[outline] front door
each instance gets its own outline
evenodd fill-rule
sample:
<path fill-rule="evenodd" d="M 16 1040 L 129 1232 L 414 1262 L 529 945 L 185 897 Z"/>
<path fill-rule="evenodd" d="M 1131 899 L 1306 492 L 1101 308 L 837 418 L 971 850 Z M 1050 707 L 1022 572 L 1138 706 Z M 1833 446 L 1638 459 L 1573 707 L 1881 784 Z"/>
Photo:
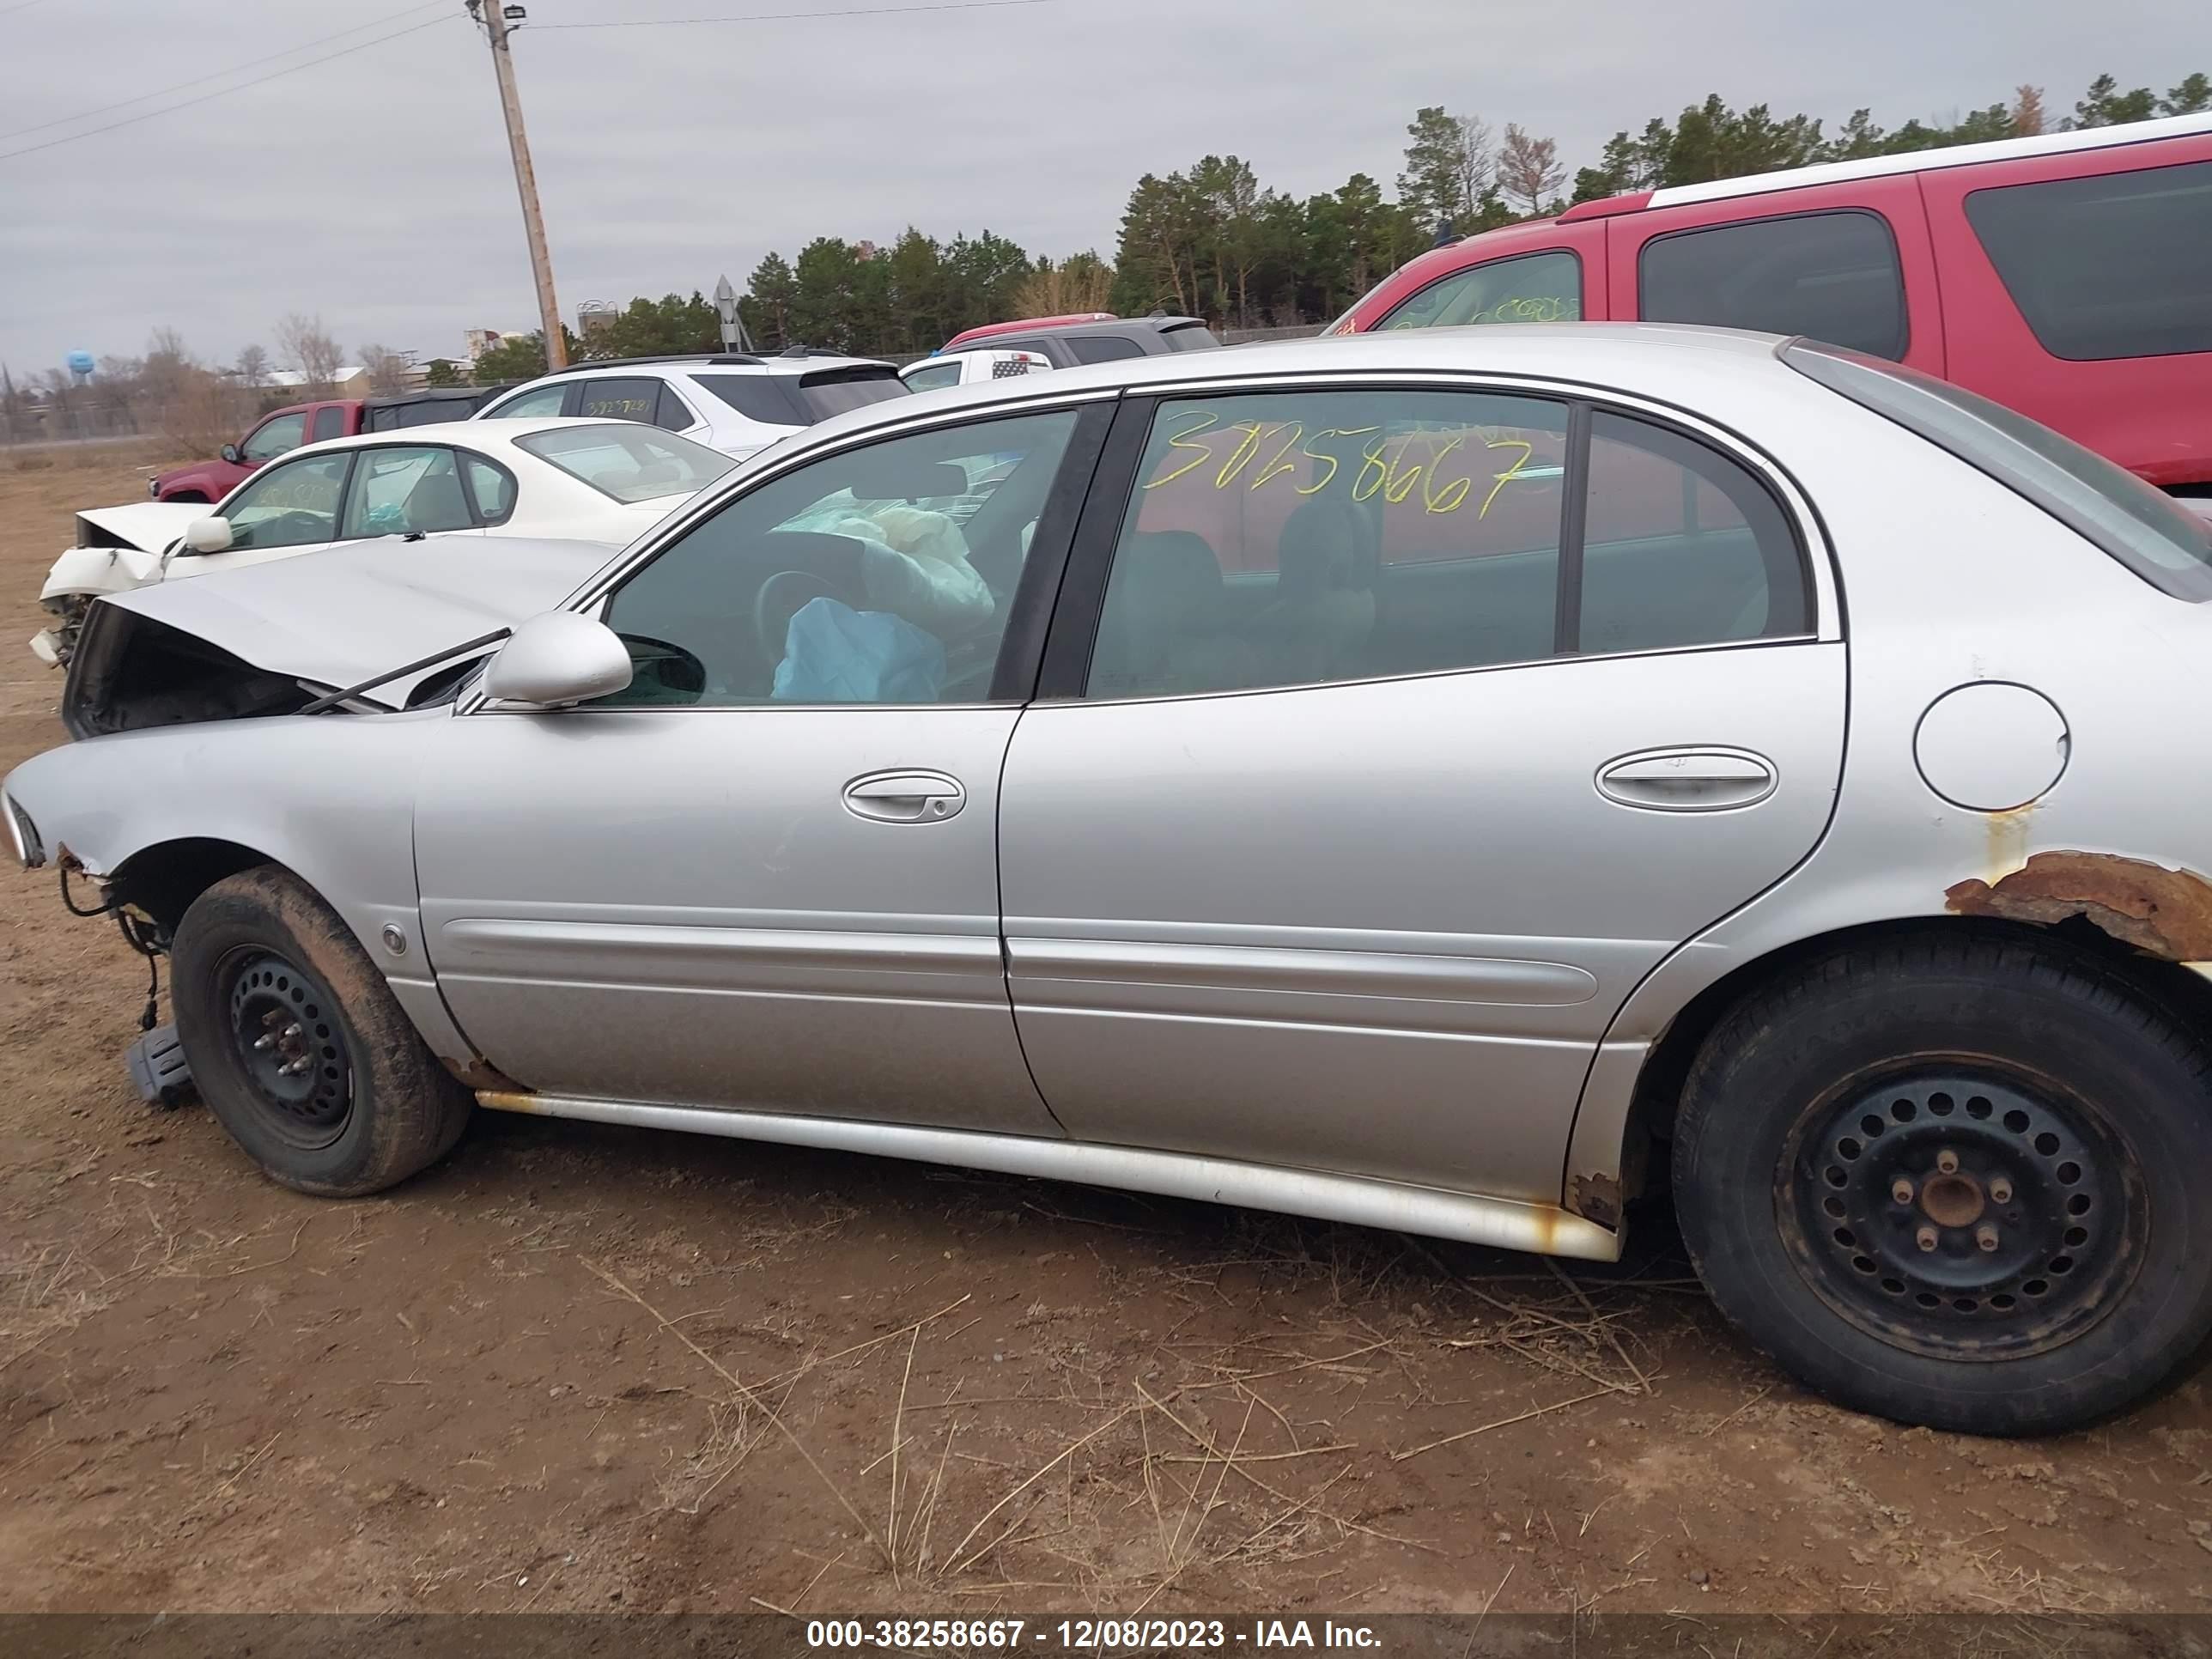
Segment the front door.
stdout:
<path fill-rule="evenodd" d="M 1665 954 L 1788 872 L 1818 841 L 1838 780 L 1844 706 L 1843 645 L 1820 638 L 1816 580 L 1796 517 L 1752 469 L 1681 427 L 1551 396 L 1343 386 L 1164 401 L 1158 406 L 1133 474 L 1103 505 L 1112 561 L 1088 655 L 1054 639 L 1043 702 L 1022 718 L 1008 756 L 1000 835 L 1006 941 L 1018 1026 L 1037 1085 L 1069 1134 L 1557 1202 L 1571 1112 L 1597 1041 L 1629 990 Z M 1067 586 L 1079 593 L 1096 527 L 1088 521 Z"/>
<path fill-rule="evenodd" d="M 777 474 L 687 526 L 615 586 L 604 611 L 638 665 L 631 687 L 592 706 L 551 714 L 476 708 L 449 720 L 420 784 L 416 846 L 425 944 L 447 1002 L 469 1039 L 496 1066 L 539 1092 L 1056 1133 L 1022 1062 L 1012 1022 L 998 935 L 996 830 L 1002 761 L 1027 688 L 1003 664 L 1037 635 L 1011 623 L 1041 598 L 1021 591 L 1024 568 L 1067 532 L 1044 508 L 1080 419 L 1065 410 L 939 428 L 813 460 Z"/>

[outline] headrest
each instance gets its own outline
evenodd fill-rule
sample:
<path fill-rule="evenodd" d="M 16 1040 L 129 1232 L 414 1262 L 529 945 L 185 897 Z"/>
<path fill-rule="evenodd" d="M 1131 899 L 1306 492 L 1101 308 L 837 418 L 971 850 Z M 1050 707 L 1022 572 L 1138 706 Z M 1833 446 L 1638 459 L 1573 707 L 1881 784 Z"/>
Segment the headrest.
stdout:
<path fill-rule="evenodd" d="M 1375 528 L 1367 514 L 1352 502 L 1314 500 L 1304 502 L 1286 519 L 1279 539 L 1279 592 L 1286 596 L 1334 590 L 1370 588 L 1373 584 L 1376 556 Z"/>

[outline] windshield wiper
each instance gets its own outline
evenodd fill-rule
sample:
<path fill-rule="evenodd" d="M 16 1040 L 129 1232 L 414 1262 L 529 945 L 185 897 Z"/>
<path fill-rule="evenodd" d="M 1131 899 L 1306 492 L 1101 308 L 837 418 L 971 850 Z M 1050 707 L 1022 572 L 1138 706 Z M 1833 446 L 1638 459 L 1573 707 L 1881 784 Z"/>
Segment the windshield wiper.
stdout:
<path fill-rule="evenodd" d="M 395 668 L 371 678 L 313 700 L 297 712 L 302 715 L 315 715 L 405 675 L 434 666 L 455 658 L 501 642 L 512 635 L 511 628 L 502 628 Z"/>

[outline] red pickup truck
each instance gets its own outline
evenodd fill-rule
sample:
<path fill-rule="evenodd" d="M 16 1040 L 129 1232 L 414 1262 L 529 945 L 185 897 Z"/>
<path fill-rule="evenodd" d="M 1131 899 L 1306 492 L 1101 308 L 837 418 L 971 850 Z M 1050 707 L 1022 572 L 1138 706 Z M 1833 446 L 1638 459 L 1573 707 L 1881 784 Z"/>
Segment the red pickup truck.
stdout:
<path fill-rule="evenodd" d="M 270 412 L 239 442 L 224 445 L 218 457 L 167 471 L 149 480 L 151 498 L 169 502 L 218 501 L 265 463 L 301 445 L 370 431 L 388 430 L 466 418 L 489 398 L 508 388 L 505 385 L 483 387 L 429 388 L 408 394 L 353 399 L 332 399 L 287 406 Z"/>

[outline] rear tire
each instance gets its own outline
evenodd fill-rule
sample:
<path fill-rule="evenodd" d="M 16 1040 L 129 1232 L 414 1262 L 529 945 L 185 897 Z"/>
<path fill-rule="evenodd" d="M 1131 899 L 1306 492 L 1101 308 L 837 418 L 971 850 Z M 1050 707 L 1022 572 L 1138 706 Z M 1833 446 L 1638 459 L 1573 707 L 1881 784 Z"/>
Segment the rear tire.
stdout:
<path fill-rule="evenodd" d="M 1845 1405 L 1909 1423 L 1978 1434 L 2034 1434 L 2070 1428 L 2130 1406 L 2177 1378 L 2212 1332 L 2212 1234 L 2197 1218 L 2212 1173 L 2212 1048 L 2089 955 L 2059 944 L 1923 938 L 1850 949 L 1804 967 L 1753 994 L 1720 1021 L 1690 1070 L 1678 1118 L 1672 1171 L 1682 1233 L 1697 1271 L 1725 1316 L 1802 1382 Z"/>
<path fill-rule="evenodd" d="M 351 932 L 308 887 L 276 866 L 262 866 L 217 882 L 191 903 L 173 935 L 172 999 L 178 1030 L 200 1095 L 232 1138 L 275 1181 L 304 1193 L 355 1197 L 384 1189 L 428 1166 L 453 1146 L 466 1126 L 473 1100 L 438 1064 Z"/>

